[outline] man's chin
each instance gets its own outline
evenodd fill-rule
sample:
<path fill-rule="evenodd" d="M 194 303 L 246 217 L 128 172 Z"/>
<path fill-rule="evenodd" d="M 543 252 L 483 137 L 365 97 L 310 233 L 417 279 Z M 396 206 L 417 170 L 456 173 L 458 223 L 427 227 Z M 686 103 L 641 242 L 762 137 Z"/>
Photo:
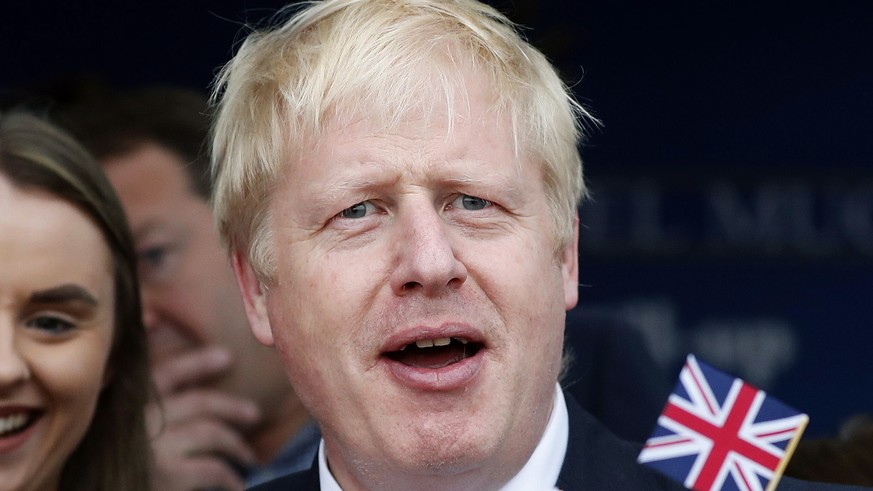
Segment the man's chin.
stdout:
<path fill-rule="evenodd" d="M 380 455 L 372 461 L 381 461 L 387 464 L 384 470 L 386 476 L 392 479 L 404 478 L 417 478 L 421 479 L 458 477 L 464 474 L 481 468 L 488 462 L 494 460 L 496 446 L 488 444 L 480 438 L 473 440 L 464 439 L 449 441 L 441 434 L 436 442 L 433 438 L 404 442 L 394 442 L 396 449 L 402 449 L 402 452 L 386 455 Z"/>
<path fill-rule="evenodd" d="M 394 462 L 397 469 L 410 475 L 431 476 L 449 476 L 469 471 L 494 458 L 502 443 L 496 436 L 505 434 L 501 422 L 505 420 L 493 411 L 481 411 L 475 414 L 469 410 L 455 411 L 445 411 L 439 412 L 412 414 L 394 428 L 406 428 L 383 436 L 391 445 L 383 445 L 375 451 L 391 453 L 380 457 L 390 462 Z"/>

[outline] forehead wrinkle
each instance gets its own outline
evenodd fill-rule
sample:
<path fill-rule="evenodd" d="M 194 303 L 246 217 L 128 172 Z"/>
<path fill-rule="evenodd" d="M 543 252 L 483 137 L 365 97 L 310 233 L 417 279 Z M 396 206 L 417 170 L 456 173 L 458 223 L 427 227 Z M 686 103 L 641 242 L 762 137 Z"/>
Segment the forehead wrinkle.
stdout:
<path fill-rule="evenodd" d="M 521 163 L 517 156 L 503 166 L 507 172 L 494 173 L 489 162 L 470 156 L 470 142 L 464 142 L 454 148 L 442 149 L 429 144 L 433 137 L 427 135 L 410 135 L 400 132 L 389 134 L 390 141 L 383 140 L 381 135 L 368 135 L 360 140 L 366 144 L 358 146 L 363 155 L 347 159 L 344 167 L 351 172 L 341 171 L 320 189 L 310 189 L 310 203 L 329 206 L 349 201 L 347 196 L 352 195 L 366 199 L 370 195 L 381 194 L 401 183 L 416 183 L 434 186 L 457 188 L 475 188 L 513 198 L 524 197 L 520 187 L 524 180 Z M 396 142 L 398 140 L 417 143 L 398 152 Z M 348 157 L 331 150 L 329 159 L 344 159 Z M 443 139 L 449 140 L 450 135 L 446 134 Z"/>

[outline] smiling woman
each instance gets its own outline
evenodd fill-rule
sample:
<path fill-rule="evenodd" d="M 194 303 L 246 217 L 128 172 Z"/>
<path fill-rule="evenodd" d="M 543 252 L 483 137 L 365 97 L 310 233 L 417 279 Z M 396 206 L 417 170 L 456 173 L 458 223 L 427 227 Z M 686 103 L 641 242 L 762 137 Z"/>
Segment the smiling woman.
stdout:
<path fill-rule="evenodd" d="M 4 269 L 0 279 L 0 490 L 41 490 L 148 489 L 148 453 L 143 410 L 150 386 L 131 240 L 119 203 L 96 163 L 69 137 L 34 116 L 16 113 L 0 116 L 0 266 Z"/>

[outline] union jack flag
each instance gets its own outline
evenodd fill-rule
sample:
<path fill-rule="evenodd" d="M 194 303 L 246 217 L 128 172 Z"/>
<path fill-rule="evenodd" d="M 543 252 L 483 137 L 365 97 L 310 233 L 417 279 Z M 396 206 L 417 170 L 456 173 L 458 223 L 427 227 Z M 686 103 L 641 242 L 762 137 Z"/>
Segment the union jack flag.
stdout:
<path fill-rule="evenodd" d="M 769 491 L 774 489 L 808 421 L 808 416 L 793 409 L 737 378 L 729 376 L 689 355 L 653 433 L 638 457 L 638 461 L 697 491 L 731 490 L 750 491 Z"/>

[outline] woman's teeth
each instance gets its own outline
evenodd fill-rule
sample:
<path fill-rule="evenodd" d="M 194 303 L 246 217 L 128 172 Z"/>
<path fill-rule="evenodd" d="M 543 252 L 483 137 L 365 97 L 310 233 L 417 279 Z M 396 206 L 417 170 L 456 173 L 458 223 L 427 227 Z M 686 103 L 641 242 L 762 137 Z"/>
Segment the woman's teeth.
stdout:
<path fill-rule="evenodd" d="M 30 416 L 29 413 L 19 413 L 4 417 L 0 417 L 0 437 L 6 436 L 7 434 L 12 433 L 22 428 L 28 424 L 30 420 Z"/>

